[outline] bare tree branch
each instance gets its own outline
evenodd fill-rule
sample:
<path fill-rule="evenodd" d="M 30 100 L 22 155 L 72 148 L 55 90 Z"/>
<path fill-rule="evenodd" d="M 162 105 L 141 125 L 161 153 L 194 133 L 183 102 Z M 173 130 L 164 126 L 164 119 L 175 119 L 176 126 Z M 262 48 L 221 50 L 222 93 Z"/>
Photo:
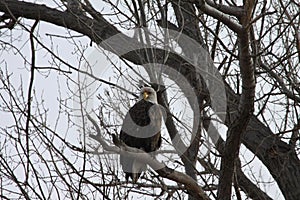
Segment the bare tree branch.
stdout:
<path fill-rule="evenodd" d="M 235 163 L 238 156 L 243 132 L 245 131 L 254 109 L 255 85 L 254 67 L 250 51 L 250 36 L 248 27 L 250 22 L 254 6 L 253 2 L 249 1 L 245 1 L 245 9 L 246 13 L 241 19 L 241 24 L 243 28 L 241 32 L 237 32 L 239 41 L 239 51 L 240 55 L 239 59 L 240 63 L 240 68 L 242 79 L 242 92 L 238 108 L 238 113 L 237 117 L 229 126 L 224 152 L 222 156 L 221 168 L 219 184 L 218 195 L 218 199 L 226 200 L 230 200 L 231 198 L 232 181 Z"/>
<path fill-rule="evenodd" d="M 234 21 L 226 14 L 216 9 L 205 2 L 205 0 L 196 1 L 192 0 L 193 1 L 189 0 L 189 2 L 194 3 L 195 3 L 198 9 L 207 14 L 221 21 L 222 22 L 235 32 L 239 34 L 242 33 L 242 29 L 243 29 L 241 25 Z"/>

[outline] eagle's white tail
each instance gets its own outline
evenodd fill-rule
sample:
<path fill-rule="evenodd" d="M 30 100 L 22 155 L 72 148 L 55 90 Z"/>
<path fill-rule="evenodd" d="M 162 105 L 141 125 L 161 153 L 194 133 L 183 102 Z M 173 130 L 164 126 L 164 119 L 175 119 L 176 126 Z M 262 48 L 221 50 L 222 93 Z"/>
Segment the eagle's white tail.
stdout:
<path fill-rule="evenodd" d="M 132 165 L 132 179 L 134 183 L 137 181 L 142 172 L 146 170 L 147 166 L 146 164 L 138 161 L 139 160 L 134 159 Z"/>

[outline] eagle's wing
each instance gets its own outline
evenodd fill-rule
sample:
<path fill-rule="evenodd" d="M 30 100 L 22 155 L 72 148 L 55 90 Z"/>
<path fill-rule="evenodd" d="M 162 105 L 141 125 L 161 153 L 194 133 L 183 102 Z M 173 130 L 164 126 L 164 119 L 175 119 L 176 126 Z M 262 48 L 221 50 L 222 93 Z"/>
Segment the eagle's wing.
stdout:
<path fill-rule="evenodd" d="M 125 116 L 120 134 L 120 138 L 126 145 L 137 148 L 142 149 L 147 152 L 151 152 L 156 150 L 160 147 L 161 141 L 160 133 L 161 127 L 161 122 L 162 118 L 161 109 L 159 105 L 149 102 L 141 100 L 134 105 Z"/>
<path fill-rule="evenodd" d="M 151 147 L 149 152 L 157 150 L 161 145 L 161 132 L 162 114 L 161 106 L 157 104 L 155 104 L 151 106 L 149 111 L 148 113 L 151 120 L 150 126 L 151 128 L 154 132 L 153 136 L 151 136 L 152 141 L 151 143 Z"/>

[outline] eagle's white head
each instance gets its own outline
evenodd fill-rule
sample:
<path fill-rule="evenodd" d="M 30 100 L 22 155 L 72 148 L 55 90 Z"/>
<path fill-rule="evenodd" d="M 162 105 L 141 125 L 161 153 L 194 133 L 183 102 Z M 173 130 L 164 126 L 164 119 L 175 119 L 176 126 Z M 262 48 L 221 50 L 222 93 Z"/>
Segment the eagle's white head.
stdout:
<path fill-rule="evenodd" d="M 155 90 L 151 87 L 143 87 L 140 91 L 139 100 L 145 99 L 143 100 L 148 101 L 153 103 L 156 104 L 158 104 L 157 98 L 157 94 Z"/>

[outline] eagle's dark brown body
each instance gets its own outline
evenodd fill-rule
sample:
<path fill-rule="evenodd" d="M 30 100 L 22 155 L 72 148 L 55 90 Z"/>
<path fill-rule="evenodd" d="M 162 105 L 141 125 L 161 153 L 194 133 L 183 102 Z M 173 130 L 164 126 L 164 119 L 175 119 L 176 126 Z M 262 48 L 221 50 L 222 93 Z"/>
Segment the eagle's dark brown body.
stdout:
<path fill-rule="evenodd" d="M 160 147 L 161 143 L 161 137 L 160 133 L 161 127 L 161 121 L 162 117 L 159 105 L 142 99 L 135 104 L 129 111 L 126 115 L 123 124 L 120 134 L 120 138 L 126 145 L 140 149 L 144 150 L 146 152 L 152 152 L 156 150 Z M 120 155 L 120 162 L 124 171 L 126 175 L 126 181 L 130 176 L 134 183 L 136 182 L 140 175 L 142 171 L 146 170 L 146 164 L 136 161 L 134 157 L 130 157 L 125 155 Z"/>

